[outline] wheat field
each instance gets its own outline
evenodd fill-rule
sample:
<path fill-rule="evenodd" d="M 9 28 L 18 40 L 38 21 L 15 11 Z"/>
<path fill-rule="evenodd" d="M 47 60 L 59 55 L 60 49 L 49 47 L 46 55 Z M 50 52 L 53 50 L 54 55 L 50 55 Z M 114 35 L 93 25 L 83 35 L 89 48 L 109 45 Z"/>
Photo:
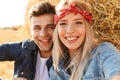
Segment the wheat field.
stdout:
<path fill-rule="evenodd" d="M 0 31 L 0 44 L 2 44 L 10 42 L 18 42 L 23 40 L 26 39 L 24 33 L 22 29 L 21 28 L 23 27 L 19 28 L 21 27 L 17 28 L 1 28 Z M 14 63 L 13 61 L 9 62 L 11 61 L 6 61 L 4 62 L 0 62 L 0 78 L 2 78 L 2 80 L 12 80 L 13 74 L 14 65 L 13 67 Z"/>

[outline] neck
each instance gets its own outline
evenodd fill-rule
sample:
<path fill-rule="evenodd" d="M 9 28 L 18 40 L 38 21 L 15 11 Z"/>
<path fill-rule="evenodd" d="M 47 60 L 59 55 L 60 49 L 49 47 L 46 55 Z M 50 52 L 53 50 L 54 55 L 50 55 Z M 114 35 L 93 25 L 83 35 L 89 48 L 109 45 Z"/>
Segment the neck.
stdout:
<path fill-rule="evenodd" d="M 40 51 L 40 56 L 43 58 L 49 58 L 51 56 L 52 52 L 50 51 Z"/>
<path fill-rule="evenodd" d="M 75 50 L 69 50 L 70 59 L 74 54 Z"/>

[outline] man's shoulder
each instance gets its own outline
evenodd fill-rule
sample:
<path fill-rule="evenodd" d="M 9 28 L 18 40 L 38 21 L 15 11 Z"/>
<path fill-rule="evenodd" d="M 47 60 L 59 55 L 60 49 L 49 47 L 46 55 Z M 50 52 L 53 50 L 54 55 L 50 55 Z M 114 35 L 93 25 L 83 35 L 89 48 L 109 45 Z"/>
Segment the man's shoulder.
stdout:
<path fill-rule="evenodd" d="M 29 39 L 25 40 L 24 40 L 22 44 L 23 49 L 24 48 L 35 49 L 37 47 L 34 41 Z"/>
<path fill-rule="evenodd" d="M 30 39 L 26 39 L 28 40 L 24 40 L 23 43 L 26 44 L 34 43 L 34 41 Z"/>

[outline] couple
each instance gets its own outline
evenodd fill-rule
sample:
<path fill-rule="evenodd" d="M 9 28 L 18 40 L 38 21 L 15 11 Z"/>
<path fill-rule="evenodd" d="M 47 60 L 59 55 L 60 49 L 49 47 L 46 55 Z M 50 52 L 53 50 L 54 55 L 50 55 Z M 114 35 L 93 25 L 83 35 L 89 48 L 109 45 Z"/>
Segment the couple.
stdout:
<path fill-rule="evenodd" d="M 92 16 L 88 7 L 87 4 L 79 1 L 72 0 L 70 1 L 65 1 L 57 10 L 56 15 L 55 12 L 54 6 L 47 2 L 39 3 L 36 4 L 31 8 L 29 16 L 30 22 L 30 30 L 33 41 L 29 40 L 22 42 L 19 43 L 5 44 L 0 45 L 0 59 L 1 61 L 14 60 L 15 62 L 15 73 L 14 71 L 15 79 L 13 80 L 119 80 L 120 78 L 120 55 L 118 51 L 111 43 L 105 42 L 98 44 L 95 42 L 94 33 L 92 25 Z"/>

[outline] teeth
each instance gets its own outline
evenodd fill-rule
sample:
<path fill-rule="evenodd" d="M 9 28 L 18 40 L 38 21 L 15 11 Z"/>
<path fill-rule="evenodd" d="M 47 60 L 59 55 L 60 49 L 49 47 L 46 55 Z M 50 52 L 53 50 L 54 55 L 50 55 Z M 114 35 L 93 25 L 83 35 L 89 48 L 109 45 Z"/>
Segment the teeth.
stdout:
<path fill-rule="evenodd" d="M 50 40 L 42 40 L 42 42 L 48 42 Z"/>
<path fill-rule="evenodd" d="M 76 37 L 74 38 L 65 38 L 68 40 L 74 40 L 78 38 Z"/>

